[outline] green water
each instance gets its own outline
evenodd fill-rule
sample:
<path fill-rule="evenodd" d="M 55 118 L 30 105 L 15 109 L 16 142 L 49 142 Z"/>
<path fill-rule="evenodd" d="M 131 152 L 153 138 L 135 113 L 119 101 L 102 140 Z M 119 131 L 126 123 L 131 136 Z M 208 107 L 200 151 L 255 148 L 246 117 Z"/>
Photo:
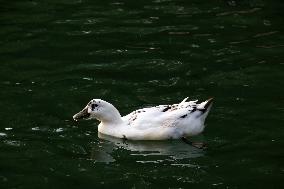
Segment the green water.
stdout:
<path fill-rule="evenodd" d="M 284 110 L 283 104 L 284 68 L 283 1 L 256 0 L 244 1 L 225 1 L 173 0 L 133 1 L 49 0 L 44 1 L 36 0 L 1 1 L 0 14 L 0 189 L 17 188 L 127 188 L 283 188 L 284 168 L 284 130 L 283 126 Z M 205 132 L 192 140 L 207 142 L 209 147 L 205 150 L 196 149 L 180 141 L 142 142 L 125 142 L 109 138 L 98 138 L 97 121 L 87 121 L 77 124 L 72 121 L 73 114 L 80 111 L 91 98 L 101 98 L 114 104 L 124 115 L 136 109 L 147 106 L 179 102 L 186 96 L 195 99 L 203 100 L 214 96 L 215 101 L 206 123 Z"/>

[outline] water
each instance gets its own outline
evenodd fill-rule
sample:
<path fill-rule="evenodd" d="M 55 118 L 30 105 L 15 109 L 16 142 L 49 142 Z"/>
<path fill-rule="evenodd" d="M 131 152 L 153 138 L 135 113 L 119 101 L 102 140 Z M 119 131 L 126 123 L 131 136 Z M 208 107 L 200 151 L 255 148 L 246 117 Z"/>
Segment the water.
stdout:
<path fill-rule="evenodd" d="M 257 0 L 243 1 L 200 1 L 194 0 L 114 1 L 66 0 L 2 1 L 0 8 L 0 62 L 0 115 L 1 119 L 0 136 L 0 188 L 108 188 L 112 187 L 141 188 L 283 188 L 284 167 L 283 90 L 284 43 L 283 30 L 283 13 L 284 3 L 280 1 Z M 193 99 L 205 99 L 215 96 L 215 103 L 206 122 L 207 126 L 204 134 L 193 139 L 197 141 L 205 141 L 210 147 L 205 150 L 198 150 L 180 141 L 140 142 L 123 141 L 111 138 L 99 138 L 95 121 L 87 121 L 77 124 L 72 121 L 72 115 L 77 112 L 92 98 L 100 98 L 111 102 L 124 114 L 145 106 L 180 102 L 186 95 Z"/>

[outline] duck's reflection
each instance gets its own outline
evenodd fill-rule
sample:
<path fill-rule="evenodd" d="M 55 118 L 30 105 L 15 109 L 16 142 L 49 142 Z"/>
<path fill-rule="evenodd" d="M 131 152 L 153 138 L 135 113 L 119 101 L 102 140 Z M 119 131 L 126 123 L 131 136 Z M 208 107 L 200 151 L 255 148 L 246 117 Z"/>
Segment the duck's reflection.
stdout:
<path fill-rule="evenodd" d="M 100 142 L 94 145 L 91 154 L 91 158 L 97 162 L 103 162 L 108 163 L 116 161 L 116 157 L 111 154 L 118 149 L 123 149 L 129 151 L 129 156 L 140 156 L 142 160 L 141 162 L 148 158 L 146 156 L 162 156 L 166 159 L 174 159 L 179 160 L 177 159 L 194 158 L 199 157 L 204 155 L 204 151 L 196 148 L 187 144 L 180 140 L 155 141 L 133 141 L 120 139 L 99 133 L 98 136 L 100 138 Z"/>

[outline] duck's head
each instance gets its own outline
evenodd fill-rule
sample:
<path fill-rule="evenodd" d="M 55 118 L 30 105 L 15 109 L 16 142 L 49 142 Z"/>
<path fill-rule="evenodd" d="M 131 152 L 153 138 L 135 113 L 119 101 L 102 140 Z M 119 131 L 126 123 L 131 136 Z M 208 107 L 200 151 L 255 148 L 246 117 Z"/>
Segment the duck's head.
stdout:
<path fill-rule="evenodd" d="M 121 117 L 117 109 L 111 104 L 103 100 L 99 99 L 92 99 L 85 107 L 84 109 L 74 115 L 73 118 L 76 122 L 77 121 L 81 119 L 96 119 L 102 122 L 114 122 L 118 120 L 120 120 Z"/>

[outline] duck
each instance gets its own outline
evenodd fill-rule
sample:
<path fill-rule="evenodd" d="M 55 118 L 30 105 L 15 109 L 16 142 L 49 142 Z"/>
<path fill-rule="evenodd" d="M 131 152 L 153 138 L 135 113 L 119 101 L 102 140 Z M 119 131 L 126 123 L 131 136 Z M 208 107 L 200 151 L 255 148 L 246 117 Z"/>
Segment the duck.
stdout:
<path fill-rule="evenodd" d="M 113 137 L 129 140 L 158 140 L 181 139 L 185 139 L 202 133 L 205 127 L 204 123 L 213 103 L 213 98 L 210 98 L 204 102 L 198 103 L 198 100 L 188 101 L 188 97 L 187 97 L 179 103 L 168 105 L 161 105 L 143 108 L 134 111 L 124 116 L 121 115 L 115 106 L 108 102 L 101 99 L 93 99 L 80 111 L 73 116 L 73 120 L 77 122 L 83 119 L 95 119 L 99 121 L 98 130 L 99 133 Z"/>

